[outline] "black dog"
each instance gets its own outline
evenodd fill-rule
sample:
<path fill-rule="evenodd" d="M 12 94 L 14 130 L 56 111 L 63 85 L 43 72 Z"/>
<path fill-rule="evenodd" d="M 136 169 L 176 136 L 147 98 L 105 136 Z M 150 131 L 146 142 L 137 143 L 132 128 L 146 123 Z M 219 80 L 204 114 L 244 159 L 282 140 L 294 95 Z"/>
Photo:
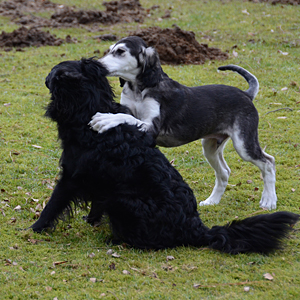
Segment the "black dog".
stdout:
<path fill-rule="evenodd" d="M 155 146 L 155 141 L 149 133 L 138 130 L 136 126 L 125 124 L 120 125 L 101 134 L 89 129 L 87 125 L 92 115 L 99 111 L 105 113 L 127 112 L 125 108 L 113 101 L 113 93 L 106 78 L 107 70 L 98 62 L 91 59 L 78 61 L 63 62 L 53 68 L 46 80 L 46 84 L 52 94 L 51 101 L 47 107 L 46 116 L 57 122 L 59 137 L 62 142 L 63 153 L 61 159 L 62 175 L 39 219 L 30 227 L 37 232 L 41 232 L 45 229 L 55 227 L 59 218 L 66 210 L 71 212 L 71 203 L 91 203 L 91 210 L 86 220 L 92 224 L 99 221 L 105 212 L 109 217 L 114 237 L 133 246 L 144 249 L 150 248 L 155 249 L 174 247 L 183 245 L 206 246 L 230 253 L 251 252 L 268 253 L 273 250 L 280 248 L 282 239 L 287 236 L 292 226 L 299 220 L 299 215 L 286 212 L 280 212 L 252 217 L 223 226 L 214 226 L 211 230 L 203 224 L 197 212 L 197 203 L 192 191 L 175 169 Z"/>

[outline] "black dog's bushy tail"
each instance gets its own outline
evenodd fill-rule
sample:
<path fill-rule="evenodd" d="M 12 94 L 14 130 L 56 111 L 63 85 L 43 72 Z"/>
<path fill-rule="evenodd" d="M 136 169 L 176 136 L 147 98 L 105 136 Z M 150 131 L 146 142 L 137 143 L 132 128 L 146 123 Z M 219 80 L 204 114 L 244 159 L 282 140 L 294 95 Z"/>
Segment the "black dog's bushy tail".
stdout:
<path fill-rule="evenodd" d="M 208 230 L 205 236 L 209 247 L 224 252 L 232 254 L 252 252 L 267 254 L 277 249 L 281 249 L 282 245 L 283 239 L 288 237 L 289 232 L 292 230 L 292 226 L 299 220 L 299 215 L 287 212 L 276 212 L 276 213 L 260 215 L 247 218 L 243 220 L 236 220 L 224 226 L 215 226 Z"/>
<path fill-rule="evenodd" d="M 225 71 L 225 70 L 229 70 L 234 71 L 241 75 L 245 78 L 249 85 L 249 89 L 245 91 L 250 97 L 252 101 L 255 98 L 259 90 L 259 83 L 256 77 L 248 71 L 240 66 L 234 65 L 231 64 L 231 65 L 222 66 L 218 68 L 218 70 Z"/>

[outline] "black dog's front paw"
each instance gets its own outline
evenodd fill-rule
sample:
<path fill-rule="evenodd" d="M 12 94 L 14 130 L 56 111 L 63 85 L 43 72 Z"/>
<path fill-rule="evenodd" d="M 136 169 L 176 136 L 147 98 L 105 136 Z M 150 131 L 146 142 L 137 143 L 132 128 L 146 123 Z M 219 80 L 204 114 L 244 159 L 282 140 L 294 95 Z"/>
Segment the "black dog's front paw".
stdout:
<path fill-rule="evenodd" d="M 83 216 L 83 220 L 87 222 L 88 223 L 93 226 L 98 227 L 101 225 L 102 217 L 98 218 L 91 218 L 88 214 L 87 216 Z"/>
<path fill-rule="evenodd" d="M 41 232 L 46 231 L 50 229 L 54 228 L 54 226 L 50 224 L 41 224 L 41 222 L 39 222 L 39 220 L 36 222 L 27 229 L 32 229 L 34 232 L 39 233 L 43 233 Z"/>

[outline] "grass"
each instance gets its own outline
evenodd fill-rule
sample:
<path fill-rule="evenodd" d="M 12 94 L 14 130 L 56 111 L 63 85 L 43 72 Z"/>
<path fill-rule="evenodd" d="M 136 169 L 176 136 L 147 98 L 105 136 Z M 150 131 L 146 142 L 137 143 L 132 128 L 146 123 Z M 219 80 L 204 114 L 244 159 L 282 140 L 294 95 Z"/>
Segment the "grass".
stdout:
<path fill-rule="evenodd" d="M 1 299 L 206 299 L 298 299 L 300 295 L 300 271 L 299 228 L 287 242 L 285 249 L 268 256 L 253 254 L 232 256 L 206 249 L 182 247 L 160 251 L 139 251 L 134 249 L 105 244 L 110 232 L 107 224 L 99 228 L 92 228 L 81 219 L 85 212 L 79 211 L 70 222 L 60 222 L 55 232 L 48 234 L 36 234 L 31 231 L 18 231 L 29 226 L 35 221 L 35 211 L 40 210 L 49 198 L 57 175 L 60 151 L 55 125 L 43 117 L 44 108 L 50 97 L 43 81 L 51 68 L 62 60 L 76 59 L 93 56 L 96 49 L 103 53 L 111 44 L 93 39 L 98 33 L 91 33 L 83 29 L 73 28 L 69 29 L 50 29 L 51 33 L 63 38 L 68 34 L 80 41 L 76 44 L 64 44 L 59 47 L 29 48 L 22 52 L 0 50 L 0 155 L 1 159 L 0 170 L 1 193 L 0 266 Z M 230 59 L 226 62 L 209 62 L 200 66 L 163 66 L 164 70 L 173 78 L 189 86 L 216 83 L 230 84 L 246 90 L 247 85 L 241 77 L 232 73 L 216 73 L 217 66 L 227 63 L 238 64 L 253 72 L 260 81 L 260 91 L 254 102 L 260 114 L 259 134 L 261 146 L 276 158 L 278 209 L 299 213 L 300 147 L 299 123 L 300 109 L 300 68 L 299 45 L 300 36 L 299 7 L 252 3 L 243 1 L 177 1 L 161 2 L 159 11 L 154 11 L 144 24 L 124 24 L 107 27 L 103 26 L 103 33 L 114 33 L 121 37 L 136 29 L 156 25 L 169 28 L 174 22 L 183 29 L 194 31 L 198 41 L 230 52 Z M 219 206 L 199 207 L 202 220 L 209 226 L 225 223 L 237 217 L 243 218 L 260 212 L 259 202 L 263 186 L 258 168 L 240 160 L 229 141 L 225 151 L 225 157 L 232 171 L 228 187 Z M 178 148 L 160 148 L 170 160 L 174 159 L 176 167 L 193 189 L 198 201 L 206 199 L 212 190 L 214 183 L 214 174 L 202 155 L 201 142 L 197 141 Z M 96 0 L 82 1 L 61 0 L 60 3 L 86 8 L 104 9 Z M 17 28 L 8 18 L 0 17 L 0 29 L 10 32 Z M 171 6 L 173 18 L 158 20 Z M 158 3 L 153 0 L 141 0 L 143 7 L 147 8 Z M 118 97 L 120 93 L 117 79 L 111 78 Z M 121 257 L 115 257 L 105 253 L 111 248 Z M 264 279 L 264 273 L 271 273 L 273 280 Z M 167 260 L 167 256 L 173 256 L 175 260 Z M 251 287 L 248 292 L 244 291 L 245 286 Z M 95 283 L 89 278 L 97 278 Z M 201 284 L 197 289 L 193 284 Z"/>

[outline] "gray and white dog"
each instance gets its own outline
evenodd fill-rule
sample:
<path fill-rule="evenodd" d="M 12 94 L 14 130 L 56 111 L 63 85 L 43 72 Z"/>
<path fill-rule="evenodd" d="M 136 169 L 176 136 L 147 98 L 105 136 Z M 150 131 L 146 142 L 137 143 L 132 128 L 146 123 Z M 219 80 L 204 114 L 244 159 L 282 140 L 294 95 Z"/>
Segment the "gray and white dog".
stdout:
<path fill-rule="evenodd" d="M 132 115 L 124 114 L 107 114 L 97 113 L 93 118 L 90 124 L 95 131 L 103 132 L 122 123 L 134 124 L 140 126 L 140 130 L 145 130 L 155 135 L 158 146 L 171 147 L 179 146 L 202 138 L 203 151 L 207 160 L 215 171 L 216 179 L 214 188 L 209 198 L 199 203 L 202 205 L 218 204 L 227 186 L 230 170 L 223 156 L 223 150 L 227 141 L 231 138 L 235 149 L 242 159 L 251 162 L 261 170 L 264 182 L 264 188 L 259 206 L 268 209 L 275 209 L 277 200 L 275 188 L 275 159 L 261 149 L 258 139 L 258 126 L 259 118 L 258 113 L 252 101 L 258 93 L 259 85 L 257 78 L 245 69 L 234 65 L 219 67 L 219 70 L 232 70 L 243 76 L 249 84 L 249 90 L 243 91 L 233 86 L 219 85 L 207 85 L 195 87 L 187 87 L 173 80 L 162 70 L 158 54 L 154 48 L 147 46 L 143 39 L 135 36 L 131 36 L 122 39 L 110 47 L 109 53 L 99 60 L 109 70 L 109 76 L 118 76 L 123 87 L 120 102 L 131 110 Z"/>

